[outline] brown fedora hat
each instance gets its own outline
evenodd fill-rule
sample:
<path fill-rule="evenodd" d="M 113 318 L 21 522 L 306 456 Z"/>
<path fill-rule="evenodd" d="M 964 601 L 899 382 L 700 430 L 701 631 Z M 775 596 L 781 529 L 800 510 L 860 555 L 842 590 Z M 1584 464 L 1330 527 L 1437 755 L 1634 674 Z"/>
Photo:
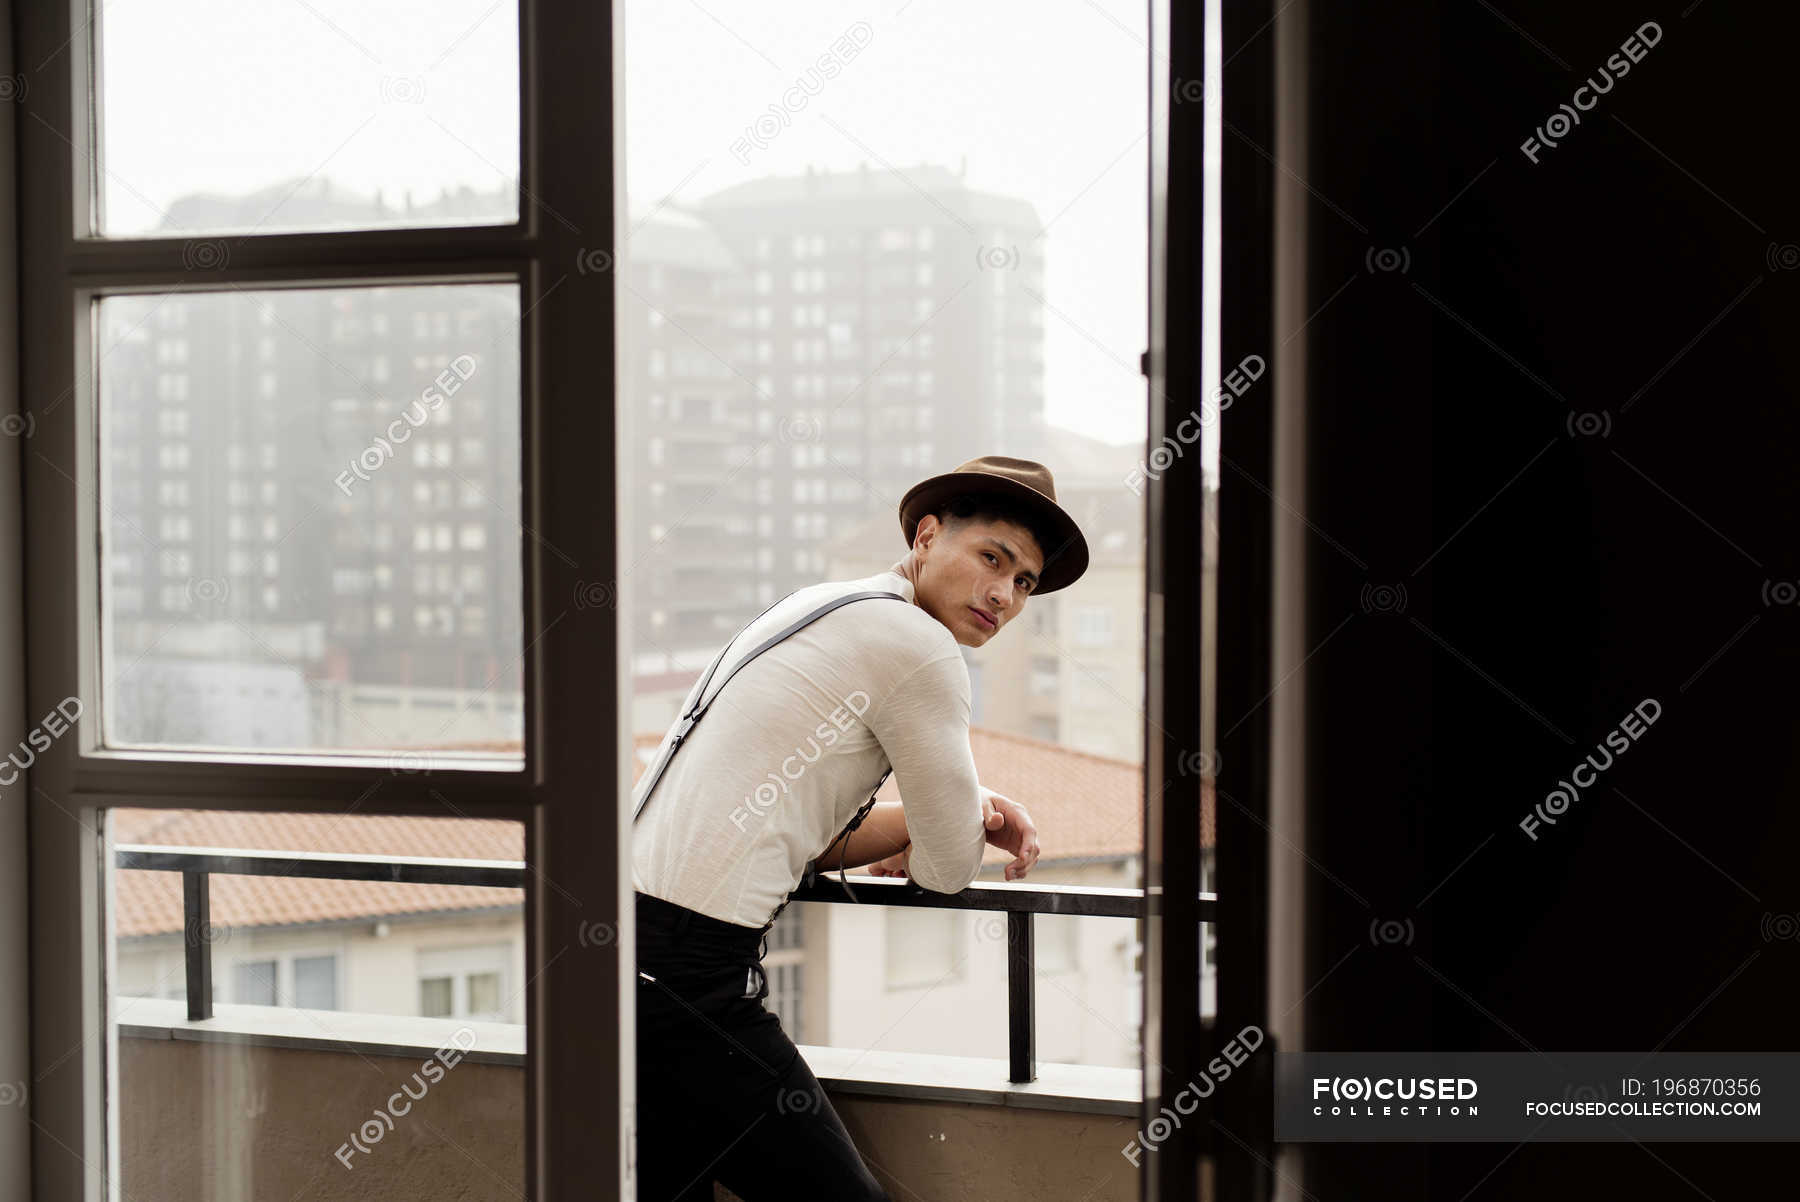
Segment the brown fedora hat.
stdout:
<path fill-rule="evenodd" d="M 983 456 L 967 461 L 952 472 L 928 478 L 909 489 L 899 504 L 900 525 L 910 548 L 921 517 L 938 509 L 955 497 L 968 494 L 995 494 L 1015 498 L 1035 510 L 1053 533 L 1055 545 L 1040 548 L 1046 559 L 1032 596 L 1063 589 L 1081 576 L 1089 564 L 1087 541 L 1071 516 L 1057 504 L 1051 471 L 1039 462 L 1003 456 Z"/>

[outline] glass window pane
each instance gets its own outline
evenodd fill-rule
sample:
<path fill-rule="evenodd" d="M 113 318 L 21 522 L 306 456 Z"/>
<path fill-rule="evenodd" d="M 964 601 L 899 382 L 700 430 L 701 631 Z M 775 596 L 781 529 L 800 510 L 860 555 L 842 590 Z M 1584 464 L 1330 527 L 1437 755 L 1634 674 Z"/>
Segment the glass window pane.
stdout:
<path fill-rule="evenodd" d="M 469 1010 L 472 1015 L 486 1015 L 497 1011 L 501 1003 L 501 979 L 498 973 L 489 972 L 469 975 L 468 979 L 469 1001 Z"/>
<path fill-rule="evenodd" d="M 233 1000 L 239 1004 L 248 1004 L 274 1006 L 277 1000 L 277 963 L 272 960 L 237 961 L 233 966 Z"/>
<path fill-rule="evenodd" d="M 397 771 L 449 767 L 472 756 L 523 763 L 518 289 L 509 283 L 114 295 L 98 302 L 103 737 L 108 747 L 225 750 L 242 753 L 381 753 Z M 394 363 L 384 383 L 369 368 L 382 356 Z M 471 457 L 470 442 L 491 452 Z"/>
<path fill-rule="evenodd" d="M 422 1016 L 445 1017 L 453 1013 L 453 980 L 447 977 L 438 977 L 420 980 L 420 1012 Z"/>
<path fill-rule="evenodd" d="M 1150 473 L 1206 472 L 1201 446 L 1146 446 L 1148 233 L 1145 13 L 1114 7 L 1098 40 L 1092 6 L 1061 9 L 1010 0 L 933 11 L 931 21 L 867 19 L 820 0 L 759 8 L 753 32 L 726 14 L 636 0 L 626 3 L 624 188 L 630 205 L 618 265 L 621 477 L 633 486 L 620 511 L 633 728 L 640 764 L 651 761 L 690 689 L 738 628 L 794 589 L 884 574 L 907 554 L 894 506 L 912 485 L 982 454 L 1040 460 L 1090 546 L 1089 571 L 1068 590 L 1033 597 L 991 641 L 961 648 L 970 683 L 970 747 L 981 782 L 1029 808 L 1044 852 L 1025 884 L 1140 888 L 1143 832 L 1145 485 Z M 1008 1053 L 1005 915 L 885 915 L 860 904 L 810 905 L 803 963 L 813 1028 L 798 1037 L 845 1047 L 1003 1059 Z M 1139 1007 L 1126 957 L 1100 923 L 1067 920 L 1040 928 L 1039 1046 L 1090 1064 L 1134 1067 Z M 722 815 L 661 786 L 655 807 L 691 805 L 690 819 L 753 856 L 757 827 L 727 814 L 776 765 L 744 764 Z M 818 718 L 775 712 L 801 748 Z M 767 1007 L 790 1020 L 781 972 L 773 973 Z M 997 885 L 1008 858 L 992 850 L 978 879 Z M 701 78 L 688 69 L 695 45 L 717 46 Z M 834 954 L 841 947 L 870 948 L 878 962 Z M 905 782 L 889 778 L 880 799 L 900 799 Z"/>
<path fill-rule="evenodd" d="M 520 1197 L 524 1178 L 525 941 L 522 888 L 212 873 L 208 915 L 186 914 L 181 871 L 116 868 L 106 884 L 108 1046 L 118 1049 L 117 1072 L 107 1106 L 116 1115 L 121 1198 L 164 1198 L 451 1197 L 476 1192 L 483 1196 Z M 521 861 L 523 824 L 511 820 L 111 808 L 103 811 L 108 851 L 149 844 L 215 853 L 247 849 L 360 856 Z M 210 956 L 218 989 L 211 1019 L 188 1019 L 184 969 L 190 950 Z M 452 982 L 489 974 L 469 990 L 483 1014 L 456 1013 Z M 431 968 L 445 949 L 462 958 L 452 972 Z M 333 1173 L 345 1186 L 326 1189 Z"/>
<path fill-rule="evenodd" d="M 505 942 L 470 946 L 463 944 L 441 945 L 434 941 L 419 950 L 415 963 L 422 982 L 445 981 L 441 989 L 433 985 L 434 1003 L 446 1007 L 442 1013 L 459 1017 L 491 1018 L 503 1007 L 507 966 L 512 960 L 510 947 Z"/>
<path fill-rule="evenodd" d="M 295 1005 L 300 1008 L 329 1010 L 337 1008 L 337 956 L 295 957 L 294 970 Z"/>
<path fill-rule="evenodd" d="M 481 0 L 310 0 L 296 4 L 246 4 L 225 0 L 167 0 L 153 5 L 106 7 L 103 29 L 99 235 L 138 237 L 507 223 L 516 222 L 520 140 L 517 5 Z M 223 242 L 199 248 L 211 261 L 229 252 Z"/>

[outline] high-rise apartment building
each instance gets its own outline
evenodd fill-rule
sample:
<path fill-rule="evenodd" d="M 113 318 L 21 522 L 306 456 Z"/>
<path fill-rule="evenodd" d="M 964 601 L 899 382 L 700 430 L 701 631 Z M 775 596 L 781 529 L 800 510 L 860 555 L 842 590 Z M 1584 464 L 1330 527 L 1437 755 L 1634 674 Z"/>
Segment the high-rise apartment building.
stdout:
<path fill-rule="evenodd" d="M 1037 215 L 1029 203 L 977 191 L 944 167 L 879 171 L 863 170 L 766 178 L 724 189 L 683 210 L 667 204 L 639 222 L 624 251 L 626 280 L 640 295 L 622 297 L 623 319 L 635 336 L 625 401 L 637 428 L 634 533 L 649 569 L 634 579 L 640 647 L 664 667 L 703 661 L 732 630 L 779 596 L 827 575 L 825 544 L 871 514 L 891 510 L 913 482 L 981 453 L 1042 454 L 1043 432 L 1044 253 Z"/>
<path fill-rule="evenodd" d="M 523 720 L 519 707 L 521 577 L 518 296 L 511 284 L 225 289 L 105 298 L 100 306 L 100 501 L 106 556 L 100 591 L 116 674 L 106 682 L 112 733 L 123 741 L 281 749 L 384 747 L 515 738 Z M 177 204 L 171 218 L 211 228 L 249 227 L 287 188 L 234 199 L 196 198 Z M 318 184 L 286 197 L 286 213 L 355 219 L 380 203 L 348 198 Z M 230 244 L 218 239 L 196 253 L 213 253 Z"/>
<path fill-rule="evenodd" d="M 519 296 L 509 284 L 203 292 L 106 301 L 101 368 L 109 567 L 104 586 L 115 657 L 132 668 L 111 684 L 126 739 L 279 748 L 506 744 L 520 732 L 520 541 L 532 539 L 519 511 Z M 623 224 L 617 262 L 571 264 L 587 285 L 616 286 L 621 334 L 620 512 L 625 551 L 617 569 L 593 569 L 591 603 L 629 602 L 636 676 L 675 687 L 749 617 L 783 594 L 827 576 L 826 544 L 873 516 L 892 513 L 906 487 L 982 452 L 1044 458 L 1044 241 L 1031 204 L 978 191 L 949 169 L 869 170 L 755 179 L 684 205 L 671 201 Z M 362 225 L 393 209 L 321 181 L 235 198 L 190 196 L 170 208 L 182 228 L 250 229 L 278 203 L 287 219 Z M 427 414 L 419 397 L 453 362 L 473 366 L 455 394 Z M 411 221 L 454 221 L 482 198 L 460 193 L 428 208 L 405 206 Z M 382 441 L 393 419 L 411 412 L 405 443 Z M 550 405 L 604 404 L 603 397 L 548 397 Z"/>

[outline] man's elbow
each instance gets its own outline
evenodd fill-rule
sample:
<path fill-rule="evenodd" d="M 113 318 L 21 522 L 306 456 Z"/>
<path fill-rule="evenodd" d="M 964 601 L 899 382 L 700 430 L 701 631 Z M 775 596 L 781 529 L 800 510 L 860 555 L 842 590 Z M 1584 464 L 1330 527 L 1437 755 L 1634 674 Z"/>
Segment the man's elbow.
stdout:
<path fill-rule="evenodd" d="M 947 870 L 939 868 L 935 861 L 914 856 L 909 866 L 909 875 L 912 881 L 925 890 L 946 894 L 958 893 L 969 887 L 975 880 L 981 867 L 981 857 L 978 853 L 971 862 L 952 867 Z"/>

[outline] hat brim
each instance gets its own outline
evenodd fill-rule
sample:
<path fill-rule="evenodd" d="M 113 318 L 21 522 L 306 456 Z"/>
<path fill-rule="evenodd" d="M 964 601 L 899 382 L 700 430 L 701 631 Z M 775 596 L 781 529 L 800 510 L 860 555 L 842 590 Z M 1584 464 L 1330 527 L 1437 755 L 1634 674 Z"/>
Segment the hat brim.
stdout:
<path fill-rule="evenodd" d="M 995 494 L 1015 499 L 1034 509 L 1053 533 L 1057 546 L 1040 548 L 1046 559 L 1032 596 L 1057 591 L 1075 582 L 1088 568 L 1089 552 L 1086 540 L 1075 521 L 1061 506 L 1031 487 L 1007 477 L 983 472 L 952 472 L 926 479 L 909 489 L 899 505 L 900 526 L 910 548 L 920 519 L 956 496 L 968 494 Z"/>

